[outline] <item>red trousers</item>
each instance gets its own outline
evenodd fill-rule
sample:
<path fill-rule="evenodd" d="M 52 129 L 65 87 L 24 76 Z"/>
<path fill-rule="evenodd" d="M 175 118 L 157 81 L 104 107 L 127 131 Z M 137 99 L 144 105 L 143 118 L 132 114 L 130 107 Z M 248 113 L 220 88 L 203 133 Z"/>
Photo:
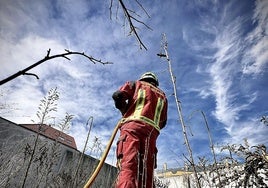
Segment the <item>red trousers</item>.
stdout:
<path fill-rule="evenodd" d="M 131 121 L 131 122 L 124 123 L 120 129 L 120 137 L 117 143 L 117 155 L 119 172 L 116 183 L 115 188 L 153 188 L 153 174 L 155 165 L 156 157 L 156 140 L 159 134 L 159 132 L 152 126 L 144 123 Z"/>

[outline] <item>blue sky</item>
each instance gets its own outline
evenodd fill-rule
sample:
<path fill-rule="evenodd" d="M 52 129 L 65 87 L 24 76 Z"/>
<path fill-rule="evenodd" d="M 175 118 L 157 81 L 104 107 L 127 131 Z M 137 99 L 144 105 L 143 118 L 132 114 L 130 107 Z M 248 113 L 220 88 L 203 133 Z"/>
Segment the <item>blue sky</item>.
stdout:
<path fill-rule="evenodd" d="M 153 71 L 158 75 L 161 89 L 165 91 L 169 101 L 168 118 L 168 124 L 162 131 L 157 142 L 159 151 L 158 156 L 158 167 L 161 168 L 165 162 L 169 168 L 183 166 L 185 160 L 183 154 L 187 155 L 181 127 L 173 93 L 173 88 L 165 59 L 160 59 L 156 54 L 162 52 L 161 45 L 162 34 L 166 33 L 168 44 L 168 50 L 176 80 L 178 96 L 181 102 L 183 115 L 194 156 L 204 156 L 211 157 L 207 132 L 200 110 L 204 111 L 208 120 L 212 137 L 216 147 L 217 155 L 220 156 L 220 146 L 228 144 L 243 144 L 246 137 L 251 145 L 268 144 L 268 128 L 260 123 L 260 118 L 264 115 L 268 115 L 267 91 L 268 81 L 268 1 L 256 0 L 241 1 L 207 0 L 203 1 L 197 0 L 144 1 L 140 2 L 150 17 L 137 5 L 136 1 L 126 1 L 125 5 L 136 12 L 140 20 L 153 29 L 151 30 L 139 23 L 135 23 L 142 41 L 148 50 L 141 49 L 135 37 L 129 34 L 129 28 L 117 1 L 113 0 L 112 12 L 110 12 L 110 1 L 84 0 L 73 1 L 69 0 L 48 1 L 34 0 L 2 0 L 0 4 L 0 49 L 1 63 L 0 76 L 1 80 L 36 62 L 45 57 L 47 50 L 51 48 L 51 55 L 65 52 L 64 49 L 82 52 L 104 61 L 114 62 L 112 65 L 93 64 L 83 57 L 75 56 L 70 56 L 71 61 L 59 58 L 46 62 L 30 71 L 38 75 L 40 79 L 29 76 L 22 76 L 1 86 L 1 103 L 11 107 L 13 110 L 1 109 L 1 116 L 17 123 L 30 123 L 37 120 L 36 114 L 40 101 L 51 88 L 57 87 L 60 93 L 57 113 L 53 114 L 56 118 L 51 123 L 60 121 L 67 112 L 74 115 L 70 133 L 75 139 L 80 150 L 84 147 L 88 129 L 85 124 L 90 116 L 94 116 L 94 125 L 92 130 L 89 144 L 92 144 L 95 136 L 99 138 L 104 147 L 109 139 L 115 125 L 120 118 L 120 113 L 115 109 L 111 96 L 125 81 L 138 79 L 140 75 L 146 71 Z M 115 165 L 115 143 L 106 161 Z"/>

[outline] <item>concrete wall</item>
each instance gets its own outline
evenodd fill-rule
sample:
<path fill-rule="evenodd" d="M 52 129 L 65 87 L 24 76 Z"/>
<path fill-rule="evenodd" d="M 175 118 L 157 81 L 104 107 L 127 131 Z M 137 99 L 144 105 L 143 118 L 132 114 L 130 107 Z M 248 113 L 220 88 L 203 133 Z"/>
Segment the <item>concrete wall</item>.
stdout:
<path fill-rule="evenodd" d="M 26 180 L 25 187 L 29 188 L 34 187 L 64 188 L 83 187 L 86 181 L 91 175 L 98 164 L 99 161 L 89 156 L 83 155 L 79 151 L 42 136 L 40 136 L 38 140 L 35 154 L 29 170 L 29 173 Z M 0 117 L 0 187 L 13 188 L 22 186 L 33 148 L 36 137 L 37 134 L 16 124 Z M 116 168 L 105 163 L 91 188 L 111 188 L 116 178 L 117 172 Z"/>

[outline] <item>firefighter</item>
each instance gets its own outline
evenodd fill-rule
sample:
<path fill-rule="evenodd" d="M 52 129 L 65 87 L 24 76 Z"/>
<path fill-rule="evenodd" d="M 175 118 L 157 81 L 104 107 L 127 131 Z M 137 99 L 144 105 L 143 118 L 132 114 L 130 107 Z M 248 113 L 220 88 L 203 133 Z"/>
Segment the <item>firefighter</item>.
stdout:
<path fill-rule="evenodd" d="M 118 188 L 153 188 L 153 177 L 154 168 L 156 168 L 156 155 L 157 151 L 156 146 L 156 140 L 161 129 L 165 127 L 167 119 L 167 105 L 168 105 L 165 93 L 158 88 L 159 83 L 155 74 L 151 72 L 146 72 L 136 81 L 128 81 L 117 91 L 113 93 L 113 98 L 115 103 L 115 107 L 120 110 L 123 117 L 122 118 L 120 129 L 120 136 L 117 145 L 117 164 L 119 171 L 115 187 Z"/>

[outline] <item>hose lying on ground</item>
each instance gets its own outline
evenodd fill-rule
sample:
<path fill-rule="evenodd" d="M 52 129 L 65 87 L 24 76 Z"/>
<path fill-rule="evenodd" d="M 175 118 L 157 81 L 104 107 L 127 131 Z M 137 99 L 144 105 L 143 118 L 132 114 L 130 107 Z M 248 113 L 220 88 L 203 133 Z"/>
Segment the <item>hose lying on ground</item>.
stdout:
<path fill-rule="evenodd" d="M 98 165 L 93 173 L 87 182 L 84 186 L 84 188 L 89 188 L 92 184 L 100 171 L 108 154 L 114 139 L 119 128 L 121 123 L 121 119 L 117 124 L 108 143 L 108 145 L 107 145 L 105 150 L 102 156 Z"/>

